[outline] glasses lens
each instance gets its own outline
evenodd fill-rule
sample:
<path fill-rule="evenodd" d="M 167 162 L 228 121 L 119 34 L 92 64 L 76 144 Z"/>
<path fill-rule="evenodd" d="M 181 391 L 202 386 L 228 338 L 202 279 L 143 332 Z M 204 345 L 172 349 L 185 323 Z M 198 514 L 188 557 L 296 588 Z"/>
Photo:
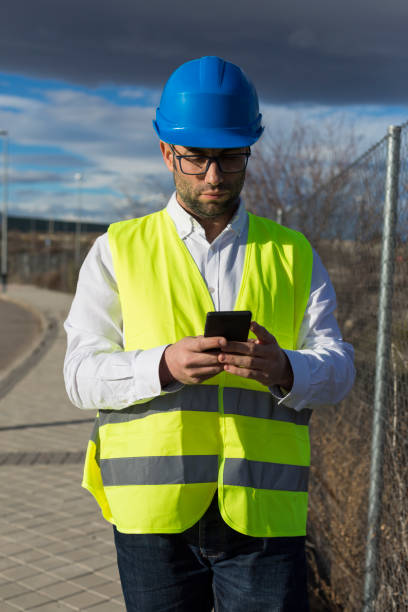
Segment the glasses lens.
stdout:
<path fill-rule="evenodd" d="M 234 155 L 220 155 L 217 159 L 221 171 L 225 173 L 232 173 L 241 172 L 246 169 L 248 155 L 244 154 L 238 154 Z M 180 156 L 181 171 L 186 174 L 201 174 L 207 172 L 208 157 L 204 156 L 188 156 L 184 157 Z"/>
<path fill-rule="evenodd" d="M 187 157 L 180 157 L 180 161 L 181 167 L 182 172 L 188 174 L 197 174 L 205 172 L 208 160 L 208 158 L 204 156 L 189 156 Z"/>
<path fill-rule="evenodd" d="M 224 155 L 219 157 L 218 160 L 222 171 L 226 173 L 230 173 L 243 171 L 245 169 L 247 161 L 247 156 L 243 154 L 239 154 L 235 155 Z"/>

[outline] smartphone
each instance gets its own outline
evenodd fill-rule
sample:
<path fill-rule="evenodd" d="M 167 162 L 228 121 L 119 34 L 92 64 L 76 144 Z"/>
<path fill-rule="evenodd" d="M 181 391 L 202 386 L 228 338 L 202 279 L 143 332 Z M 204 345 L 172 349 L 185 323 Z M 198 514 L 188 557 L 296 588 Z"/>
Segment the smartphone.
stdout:
<path fill-rule="evenodd" d="M 215 311 L 207 313 L 204 335 L 205 337 L 218 336 L 224 337 L 230 341 L 247 341 L 252 315 L 251 311 Z"/>

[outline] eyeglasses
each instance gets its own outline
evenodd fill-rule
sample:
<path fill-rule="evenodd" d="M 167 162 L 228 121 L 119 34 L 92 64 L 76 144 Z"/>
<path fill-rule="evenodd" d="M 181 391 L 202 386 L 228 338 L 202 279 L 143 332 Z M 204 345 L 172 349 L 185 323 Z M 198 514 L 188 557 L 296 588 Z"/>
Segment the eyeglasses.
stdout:
<path fill-rule="evenodd" d="M 182 155 L 178 154 L 173 145 L 169 145 L 172 151 L 179 164 L 180 171 L 185 174 L 192 175 L 201 175 L 207 173 L 212 162 L 215 162 L 220 172 L 228 174 L 231 173 L 238 173 L 242 172 L 246 169 L 249 158 L 251 154 L 250 150 L 244 153 L 231 154 L 223 153 L 218 156 L 194 155 Z"/>

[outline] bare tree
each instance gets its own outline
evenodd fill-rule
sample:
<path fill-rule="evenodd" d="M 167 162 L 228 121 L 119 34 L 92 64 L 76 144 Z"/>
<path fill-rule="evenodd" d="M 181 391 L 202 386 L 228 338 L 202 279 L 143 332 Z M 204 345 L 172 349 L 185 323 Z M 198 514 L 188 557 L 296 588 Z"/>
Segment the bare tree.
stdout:
<path fill-rule="evenodd" d="M 336 196 L 345 186 L 347 180 L 340 175 L 355 157 L 357 142 L 353 128 L 345 125 L 343 121 L 325 122 L 318 126 L 314 123 L 307 123 L 297 119 L 289 132 L 281 130 L 266 135 L 255 149 L 248 170 L 244 193 L 246 204 L 249 210 L 301 229 L 311 238 L 322 235 L 330 225 L 337 202 Z M 329 185 L 329 189 L 321 190 L 325 185 Z M 339 180 L 332 180 L 339 175 Z"/>

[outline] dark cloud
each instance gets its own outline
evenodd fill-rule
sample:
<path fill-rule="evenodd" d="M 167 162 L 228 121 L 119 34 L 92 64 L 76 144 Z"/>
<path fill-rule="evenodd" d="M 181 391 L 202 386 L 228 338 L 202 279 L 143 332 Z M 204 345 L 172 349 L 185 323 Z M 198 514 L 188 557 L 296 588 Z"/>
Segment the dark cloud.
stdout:
<path fill-rule="evenodd" d="M 345 0 L 336 3 L 332 0 L 243 0 L 193 2 L 184 0 L 165 1 L 111 0 L 3 0 L 0 27 L 0 70 L 40 77 L 52 77 L 93 86 L 101 83 L 136 84 L 160 87 L 175 67 L 186 60 L 203 55 L 220 55 L 242 66 L 255 83 L 262 97 L 270 102 L 289 103 L 406 103 L 408 93 L 407 66 L 408 56 L 407 33 L 408 3 L 404 0 Z"/>
<path fill-rule="evenodd" d="M 10 173 L 9 178 L 10 182 L 14 185 L 30 184 L 31 185 L 37 184 L 42 185 L 45 183 L 49 184 L 54 183 L 62 183 L 66 182 L 67 178 L 63 174 L 59 174 L 54 172 L 41 172 L 29 171 L 25 172 L 21 171 L 15 171 Z"/>
<path fill-rule="evenodd" d="M 18 166 L 37 167 L 58 167 L 91 168 L 96 165 L 90 161 L 74 155 L 64 153 L 62 154 L 43 154 L 39 153 L 35 154 L 21 154 L 13 153 L 13 163 Z"/>

